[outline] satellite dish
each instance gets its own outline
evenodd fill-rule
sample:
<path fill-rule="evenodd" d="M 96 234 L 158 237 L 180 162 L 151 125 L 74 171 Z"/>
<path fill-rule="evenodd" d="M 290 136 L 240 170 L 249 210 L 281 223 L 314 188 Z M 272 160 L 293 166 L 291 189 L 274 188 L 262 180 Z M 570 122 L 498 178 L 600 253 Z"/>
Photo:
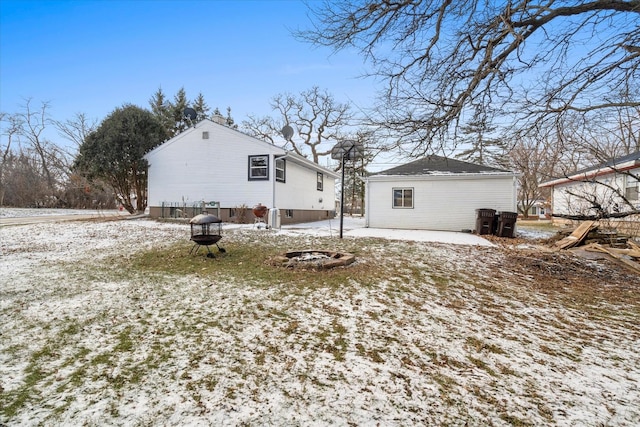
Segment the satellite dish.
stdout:
<path fill-rule="evenodd" d="M 285 140 L 289 141 L 292 137 L 294 133 L 294 131 L 292 127 L 288 125 L 286 125 L 282 128 L 281 132 Z"/>
<path fill-rule="evenodd" d="M 197 112 L 194 110 L 196 109 L 190 108 L 189 107 L 184 109 L 184 117 L 192 121 L 194 121 L 195 120 L 197 116 Z"/>
<path fill-rule="evenodd" d="M 354 141 L 350 141 L 348 140 L 337 143 L 332 149 L 331 152 L 331 158 L 335 160 L 350 161 L 357 160 L 361 159 L 364 155 L 364 147 L 361 143 Z"/>

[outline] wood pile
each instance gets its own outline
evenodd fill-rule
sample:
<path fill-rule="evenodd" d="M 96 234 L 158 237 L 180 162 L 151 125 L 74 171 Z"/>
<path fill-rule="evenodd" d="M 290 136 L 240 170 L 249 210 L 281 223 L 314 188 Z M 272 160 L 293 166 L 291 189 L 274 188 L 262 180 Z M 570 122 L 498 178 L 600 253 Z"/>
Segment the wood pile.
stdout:
<path fill-rule="evenodd" d="M 599 230 L 598 225 L 596 221 L 584 221 L 569 234 L 554 244 L 557 249 L 567 249 L 579 246 L 588 251 L 606 254 L 622 265 L 640 274 L 640 246 L 632 241 L 627 235 L 618 234 L 615 230 Z"/>

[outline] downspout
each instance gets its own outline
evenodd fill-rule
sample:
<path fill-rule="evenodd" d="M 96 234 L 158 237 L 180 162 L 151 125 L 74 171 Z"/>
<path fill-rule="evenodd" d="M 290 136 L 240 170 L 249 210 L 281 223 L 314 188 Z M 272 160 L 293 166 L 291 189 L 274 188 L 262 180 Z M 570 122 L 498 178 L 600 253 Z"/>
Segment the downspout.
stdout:
<path fill-rule="evenodd" d="M 367 178 L 357 177 L 360 179 L 365 183 L 365 227 L 369 229 L 369 215 L 370 211 L 369 207 L 370 203 L 370 192 L 369 188 L 370 182 L 368 176 Z"/>
<path fill-rule="evenodd" d="M 513 198 L 512 196 L 513 203 L 512 201 L 513 208 L 513 212 L 518 213 L 517 186 L 518 184 L 517 175 L 514 175 L 512 179 L 513 179 Z"/>

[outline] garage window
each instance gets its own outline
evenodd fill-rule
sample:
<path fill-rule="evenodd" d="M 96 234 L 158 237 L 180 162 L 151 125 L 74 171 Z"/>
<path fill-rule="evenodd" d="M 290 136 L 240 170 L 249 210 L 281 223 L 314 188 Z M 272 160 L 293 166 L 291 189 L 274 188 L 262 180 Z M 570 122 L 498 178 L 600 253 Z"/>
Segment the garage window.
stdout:
<path fill-rule="evenodd" d="M 393 188 L 393 208 L 413 208 L 414 203 L 413 202 L 413 188 Z"/>

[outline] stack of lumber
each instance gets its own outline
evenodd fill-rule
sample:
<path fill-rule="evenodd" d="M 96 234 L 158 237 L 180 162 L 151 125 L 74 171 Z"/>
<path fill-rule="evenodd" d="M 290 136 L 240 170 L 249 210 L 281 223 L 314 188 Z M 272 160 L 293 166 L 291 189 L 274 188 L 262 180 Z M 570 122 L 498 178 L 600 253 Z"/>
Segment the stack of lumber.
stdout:
<path fill-rule="evenodd" d="M 630 241 L 628 243 L 629 248 L 617 248 L 609 247 L 596 243 L 591 243 L 583 248 L 590 251 L 606 253 L 611 256 L 618 262 L 624 265 L 634 271 L 640 273 L 640 263 L 638 263 L 638 259 L 640 259 L 640 246 Z"/>
<path fill-rule="evenodd" d="M 565 234 L 564 238 L 556 242 L 554 245 L 560 249 L 566 249 L 584 244 L 597 243 L 614 246 L 625 247 L 629 237 L 628 235 L 620 234 L 615 230 L 607 229 L 599 229 L 598 224 L 594 221 L 585 221 L 570 233 L 561 231 L 559 234 Z"/>
<path fill-rule="evenodd" d="M 589 232 L 597 228 L 596 222 L 592 221 L 586 221 L 581 224 L 568 236 L 556 242 L 554 245 L 560 249 L 567 249 L 576 246 L 580 245 L 584 239 L 585 239 Z"/>
<path fill-rule="evenodd" d="M 625 236 L 618 235 L 616 232 L 607 231 L 597 232 L 598 226 L 595 221 L 584 221 L 568 235 L 555 243 L 556 249 L 567 249 L 582 245 L 584 250 L 603 253 L 609 255 L 613 260 L 635 272 L 640 273 L 640 246 L 636 244 Z"/>

